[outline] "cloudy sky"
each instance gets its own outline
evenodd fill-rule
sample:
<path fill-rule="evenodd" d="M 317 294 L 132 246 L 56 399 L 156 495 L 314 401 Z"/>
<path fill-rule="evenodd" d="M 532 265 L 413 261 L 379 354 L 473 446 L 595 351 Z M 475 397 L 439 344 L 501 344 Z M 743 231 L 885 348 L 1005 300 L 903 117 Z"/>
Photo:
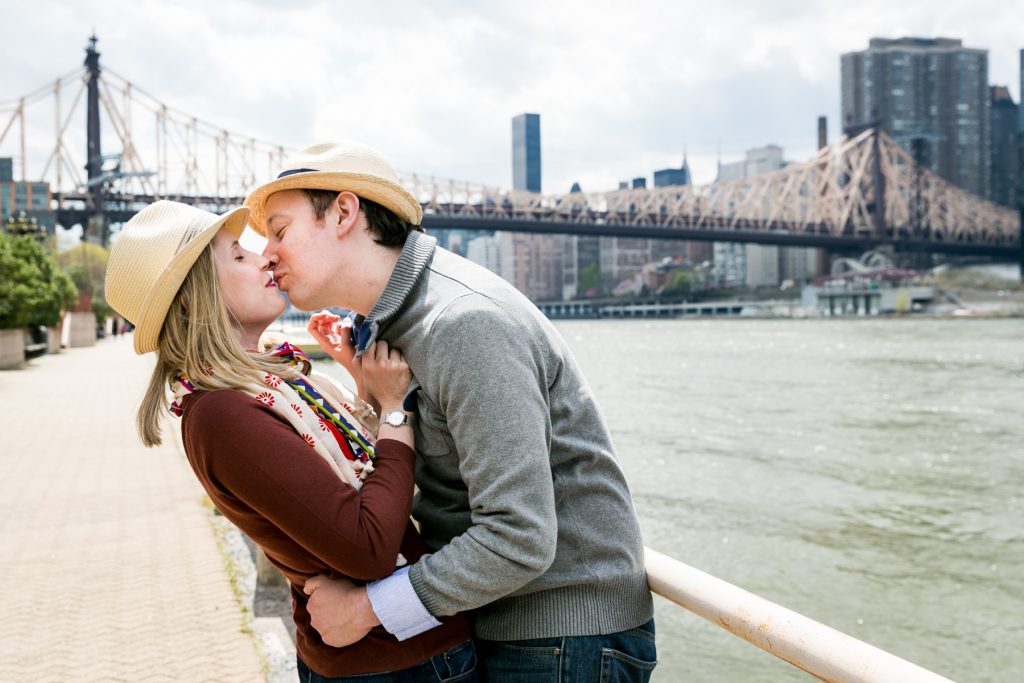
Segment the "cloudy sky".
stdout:
<path fill-rule="evenodd" d="M 1018 50 L 1024 46 L 1024 0 L 863 0 L 859 2 L 812 0 L 636 0 L 632 2 L 531 0 L 484 2 L 357 2 L 236 0 L 170 2 L 165 0 L 15 1 L 0 8 L 0 102 L 15 99 L 80 66 L 91 28 L 97 32 L 102 64 L 168 104 L 227 129 L 296 148 L 326 139 L 355 138 L 380 148 L 402 170 L 507 187 L 511 186 L 511 116 L 527 111 L 541 113 L 544 191 L 563 192 L 576 180 L 587 190 L 613 189 L 620 180 L 679 164 L 685 147 L 697 182 L 713 180 L 716 160 L 735 161 L 748 148 L 773 143 L 783 146 L 788 159 L 806 160 L 815 150 L 817 115 L 828 115 L 830 138 L 838 133 L 840 53 L 865 48 L 871 36 L 949 36 L 989 51 L 990 82 L 1008 85 L 1019 99 Z M 11 155 L 10 140 L 0 147 L 0 155 Z"/>

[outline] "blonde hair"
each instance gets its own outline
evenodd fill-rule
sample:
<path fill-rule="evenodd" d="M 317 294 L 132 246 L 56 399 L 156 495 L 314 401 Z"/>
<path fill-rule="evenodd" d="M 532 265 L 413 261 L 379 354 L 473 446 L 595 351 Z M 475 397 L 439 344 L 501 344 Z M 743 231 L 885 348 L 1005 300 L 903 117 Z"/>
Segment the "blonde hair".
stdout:
<path fill-rule="evenodd" d="M 207 246 L 199 256 L 187 275 L 167 314 L 158 340 L 156 365 L 137 415 L 137 427 L 142 442 L 148 447 L 161 444 L 160 419 L 166 414 L 169 400 L 169 384 L 176 374 L 183 373 L 198 391 L 209 391 L 221 389 L 243 389 L 261 381 L 265 373 L 272 373 L 289 380 L 299 375 L 286 361 L 273 358 L 267 354 L 250 352 L 243 349 L 235 333 L 235 326 L 218 285 L 215 257 L 211 246 Z"/>

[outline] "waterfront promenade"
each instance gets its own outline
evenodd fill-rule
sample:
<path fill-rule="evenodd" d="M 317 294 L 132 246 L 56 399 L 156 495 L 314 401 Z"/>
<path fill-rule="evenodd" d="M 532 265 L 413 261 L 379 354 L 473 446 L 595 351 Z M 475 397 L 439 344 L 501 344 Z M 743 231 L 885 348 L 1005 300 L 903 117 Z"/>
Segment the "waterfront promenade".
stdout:
<path fill-rule="evenodd" d="M 134 414 L 150 373 L 152 358 L 135 356 L 129 336 L 99 341 L 97 346 L 34 359 L 26 369 L 0 372 L 0 642 L 0 683 L 55 681 L 264 681 L 260 657 L 232 589 L 199 488 L 171 432 L 160 448 L 144 449 L 135 433 Z"/>

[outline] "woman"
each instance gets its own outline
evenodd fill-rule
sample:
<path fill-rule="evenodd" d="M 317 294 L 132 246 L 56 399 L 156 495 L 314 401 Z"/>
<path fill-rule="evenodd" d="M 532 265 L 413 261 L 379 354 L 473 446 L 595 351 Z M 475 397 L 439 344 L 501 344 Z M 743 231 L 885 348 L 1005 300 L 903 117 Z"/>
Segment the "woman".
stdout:
<path fill-rule="evenodd" d="M 441 620 L 443 625 L 400 643 L 378 626 L 360 641 L 342 648 L 327 647 L 310 624 L 303 587 L 307 579 L 320 574 L 369 582 L 392 574 L 399 560 L 416 561 L 426 550 L 409 521 L 413 483 L 412 429 L 382 423 L 376 436 L 357 417 L 370 411 L 355 397 L 310 377 L 308 358 L 287 344 L 267 352 L 258 352 L 262 332 L 286 307 L 262 256 L 243 249 L 237 241 L 249 214 L 244 207 L 220 216 L 174 202 L 160 201 L 144 209 L 124 227 L 108 259 L 106 294 L 108 302 L 135 327 L 135 352 L 157 351 L 156 367 L 138 415 L 139 432 L 147 447 L 161 442 L 159 420 L 166 409 L 169 384 L 175 396 L 170 410 L 181 417 L 183 444 L 192 468 L 217 508 L 260 546 L 291 583 L 300 677 L 304 681 L 346 680 L 354 675 L 360 681 L 476 681 L 474 652 L 465 616 Z M 411 376 L 402 356 L 381 342 L 349 368 L 378 403 L 381 415 L 400 410 Z"/>

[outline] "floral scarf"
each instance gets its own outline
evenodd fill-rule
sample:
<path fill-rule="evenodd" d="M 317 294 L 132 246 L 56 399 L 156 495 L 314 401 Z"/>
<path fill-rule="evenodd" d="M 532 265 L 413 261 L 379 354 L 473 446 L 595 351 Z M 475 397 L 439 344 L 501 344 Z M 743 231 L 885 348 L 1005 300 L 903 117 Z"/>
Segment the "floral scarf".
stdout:
<path fill-rule="evenodd" d="M 328 376 L 315 383 L 311 377 L 311 363 L 309 357 L 300 349 L 285 342 L 271 351 L 271 356 L 287 359 L 292 367 L 302 374 L 296 379 L 288 380 L 271 373 L 265 373 L 260 384 L 253 383 L 243 391 L 284 418 L 307 443 L 328 463 L 339 478 L 358 490 L 367 476 L 374 470 L 372 462 L 375 455 L 375 437 L 364 424 L 375 422 L 372 409 L 357 397 L 344 397 Z M 183 397 L 197 390 L 183 373 L 179 371 L 169 384 L 175 398 L 168 409 L 179 418 L 182 413 L 181 405 Z"/>

